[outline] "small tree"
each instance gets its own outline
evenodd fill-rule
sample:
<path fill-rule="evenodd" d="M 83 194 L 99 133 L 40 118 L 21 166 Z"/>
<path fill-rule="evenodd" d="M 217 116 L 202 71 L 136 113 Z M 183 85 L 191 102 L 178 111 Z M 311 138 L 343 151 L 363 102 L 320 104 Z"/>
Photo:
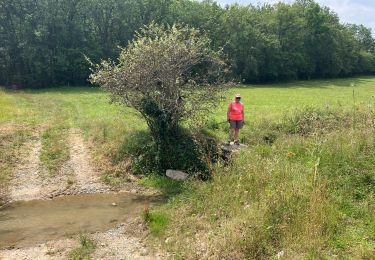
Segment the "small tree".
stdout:
<path fill-rule="evenodd" d="M 152 23 L 140 30 L 126 48 L 122 49 L 118 62 L 108 61 L 103 61 L 95 67 L 90 77 L 91 82 L 99 85 L 111 93 L 114 101 L 122 103 L 137 110 L 147 122 L 153 138 L 162 153 L 166 154 L 172 144 L 178 139 L 181 132 L 181 123 L 187 119 L 191 119 L 203 114 L 207 114 L 218 102 L 228 68 L 223 60 L 222 50 L 215 51 L 210 48 L 210 40 L 197 30 L 186 26 L 174 25 L 169 28 Z M 161 168 L 170 167 L 174 165 L 165 165 Z"/>

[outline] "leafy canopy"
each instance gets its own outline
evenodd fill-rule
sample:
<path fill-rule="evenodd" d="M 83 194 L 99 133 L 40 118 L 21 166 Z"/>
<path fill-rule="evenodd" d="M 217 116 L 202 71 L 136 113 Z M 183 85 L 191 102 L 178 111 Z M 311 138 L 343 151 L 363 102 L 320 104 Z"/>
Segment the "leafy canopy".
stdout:
<path fill-rule="evenodd" d="M 123 48 L 117 62 L 106 60 L 97 65 L 90 77 L 91 82 L 99 85 L 111 93 L 114 101 L 120 102 L 139 111 L 146 120 L 152 131 L 157 131 L 155 124 L 161 122 L 175 128 L 184 120 L 205 111 L 212 109 L 216 104 L 224 85 L 225 76 L 228 70 L 223 58 L 222 50 L 215 51 L 210 48 L 211 41 L 197 29 L 182 25 L 162 26 L 152 23 L 140 30 L 126 48 Z"/>

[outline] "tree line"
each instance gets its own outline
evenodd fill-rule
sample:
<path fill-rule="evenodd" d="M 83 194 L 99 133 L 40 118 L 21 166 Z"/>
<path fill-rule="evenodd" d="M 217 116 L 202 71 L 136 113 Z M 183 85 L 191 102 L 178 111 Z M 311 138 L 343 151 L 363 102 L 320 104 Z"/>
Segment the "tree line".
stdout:
<path fill-rule="evenodd" d="M 153 21 L 158 24 L 183 23 L 199 29 L 211 38 L 213 50 L 222 48 L 232 68 L 232 77 L 241 82 L 268 82 L 282 80 L 336 77 L 375 73 L 375 42 L 370 29 L 362 25 L 343 24 L 332 10 L 311 0 L 297 0 L 291 4 L 285 3 L 243 6 L 235 4 L 222 7 L 214 1 L 168 0 L 0 0 L 0 84 L 30 87 L 39 87 L 55 85 L 72 85 L 87 84 L 90 71 L 86 56 L 96 63 L 105 58 L 116 59 L 120 52 L 120 47 L 126 47 L 129 41 L 133 39 L 137 30 Z"/>

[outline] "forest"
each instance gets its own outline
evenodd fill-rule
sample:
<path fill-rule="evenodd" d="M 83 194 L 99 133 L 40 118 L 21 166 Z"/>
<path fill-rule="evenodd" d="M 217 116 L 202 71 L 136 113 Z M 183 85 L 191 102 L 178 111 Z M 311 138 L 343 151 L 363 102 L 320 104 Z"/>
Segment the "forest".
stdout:
<path fill-rule="evenodd" d="M 103 59 L 116 59 L 121 51 L 120 47 L 125 47 L 141 27 L 152 22 L 170 25 L 176 23 L 186 24 L 199 29 L 211 39 L 213 49 L 223 49 L 231 68 L 231 79 L 242 83 L 260 83 L 290 80 L 339 77 L 375 74 L 375 42 L 370 29 L 362 25 L 343 24 L 334 11 L 311 0 L 298 0 L 291 4 L 283 3 L 245 6 L 236 4 L 221 6 L 214 1 L 164 0 L 0 0 L 0 85 L 10 86 L 16 88 L 33 88 L 68 85 L 86 85 L 91 70 L 87 58 L 94 62 L 98 62 Z"/>

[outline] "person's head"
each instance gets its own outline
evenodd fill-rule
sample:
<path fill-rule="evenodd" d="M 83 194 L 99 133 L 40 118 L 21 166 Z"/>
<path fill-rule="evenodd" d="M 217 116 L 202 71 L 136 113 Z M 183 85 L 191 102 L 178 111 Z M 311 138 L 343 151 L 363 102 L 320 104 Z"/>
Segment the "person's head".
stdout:
<path fill-rule="evenodd" d="M 235 102 L 238 103 L 241 101 L 241 95 L 240 94 L 236 94 L 235 97 Z"/>

